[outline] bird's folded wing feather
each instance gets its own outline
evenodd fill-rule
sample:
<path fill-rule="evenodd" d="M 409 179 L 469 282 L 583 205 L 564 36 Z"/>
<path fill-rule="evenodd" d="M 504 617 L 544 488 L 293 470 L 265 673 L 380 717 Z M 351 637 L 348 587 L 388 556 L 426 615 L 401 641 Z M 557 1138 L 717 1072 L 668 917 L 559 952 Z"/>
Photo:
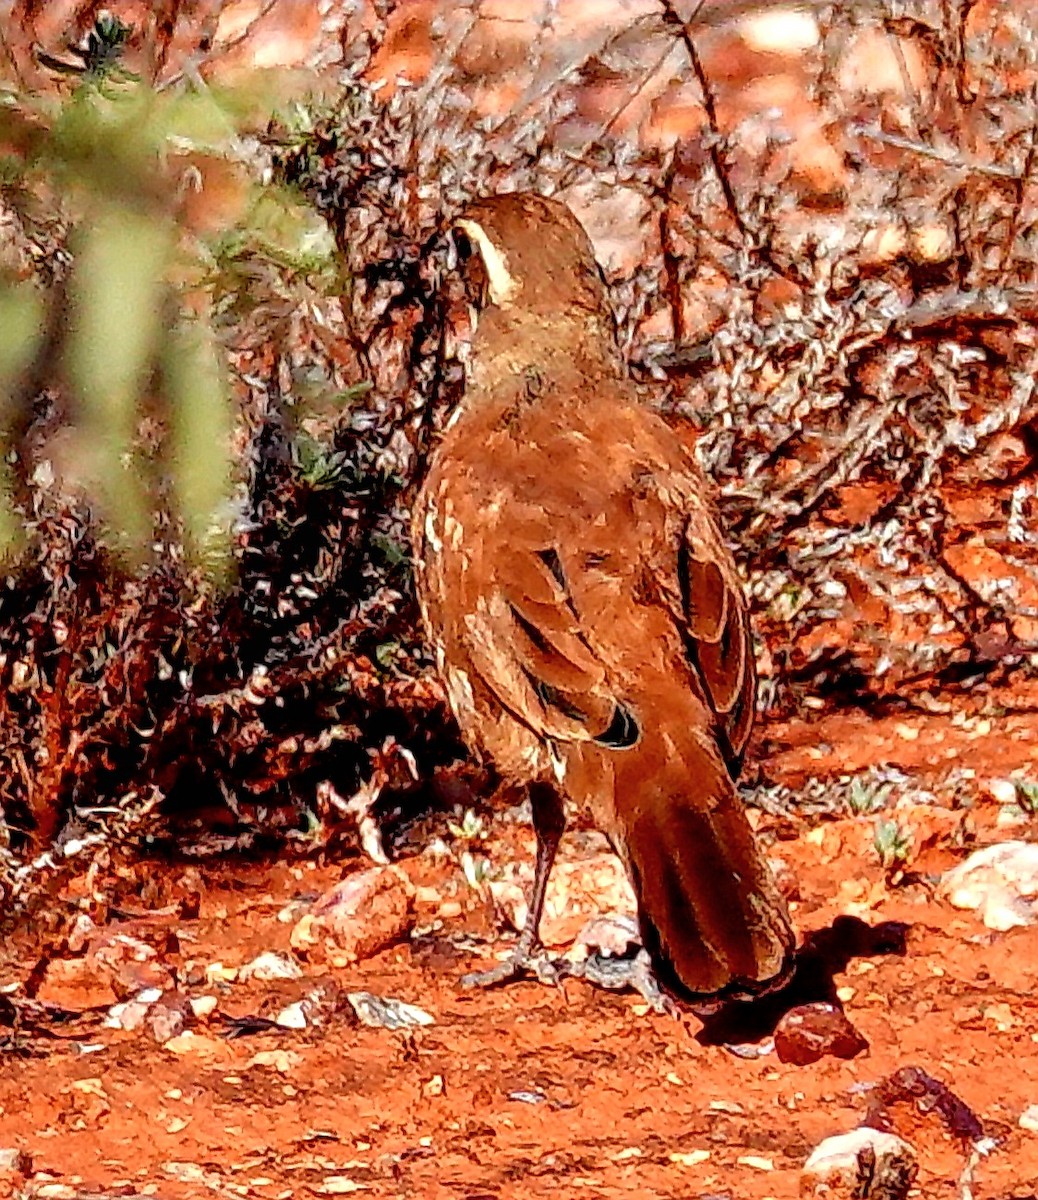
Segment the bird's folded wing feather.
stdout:
<path fill-rule="evenodd" d="M 722 541 L 709 509 L 700 501 L 689 506 L 678 549 L 677 570 L 680 603 L 674 607 L 682 628 L 686 651 L 717 722 L 722 750 L 732 772 L 736 774 L 752 728 L 755 706 L 756 675 L 748 615 L 743 589 L 732 557 Z"/>
<path fill-rule="evenodd" d="M 543 737 L 561 741 L 589 741 L 604 735 L 614 721 L 618 703 L 607 685 L 604 665 L 589 644 L 549 537 L 538 540 L 510 539 L 507 545 L 497 544 L 493 572 L 469 574 L 490 581 L 465 604 L 464 639 L 472 663 L 506 710 Z"/>
<path fill-rule="evenodd" d="M 671 570 L 662 572 L 658 583 L 685 640 L 686 652 L 706 700 L 716 716 L 722 749 L 732 773 L 736 775 L 753 725 L 757 679 L 745 593 L 733 558 L 721 536 L 712 501 L 713 488 L 697 460 L 697 435 L 686 419 L 673 413 L 662 420 L 644 419 L 653 422 L 651 431 L 646 426 L 647 440 L 656 444 L 651 452 L 666 468 L 664 485 L 654 498 L 666 510 L 656 518 L 666 524 L 679 555 Z M 681 522 L 680 533 L 674 530 L 675 518 Z"/>
<path fill-rule="evenodd" d="M 737 572 L 708 508 L 694 495 L 681 503 L 670 488 L 652 497 L 646 525 L 630 521 L 596 574 L 619 570 L 618 558 L 639 570 L 649 586 L 612 591 L 613 612 L 606 612 L 598 595 L 591 601 L 591 584 L 573 568 L 576 555 L 554 550 L 549 529 L 495 540 L 493 569 L 469 572 L 469 586 L 481 589 L 466 597 L 463 636 L 473 665 L 507 711 L 543 737 L 564 741 L 598 741 L 605 745 L 626 745 L 624 699 L 613 690 L 599 648 L 625 633 L 624 604 L 655 604 L 670 612 L 696 686 L 715 718 L 719 747 L 735 774 L 752 725 L 756 682 L 746 606 Z"/>

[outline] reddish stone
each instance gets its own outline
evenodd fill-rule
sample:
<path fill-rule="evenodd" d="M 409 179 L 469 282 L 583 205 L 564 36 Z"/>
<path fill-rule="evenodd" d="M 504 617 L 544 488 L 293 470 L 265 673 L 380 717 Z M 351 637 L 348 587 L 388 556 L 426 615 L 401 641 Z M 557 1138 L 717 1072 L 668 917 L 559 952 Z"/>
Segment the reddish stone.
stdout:
<path fill-rule="evenodd" d="M 830 1003 L 816 1003 L 793 1008 L 783 1016 L 775 1030 L 774 1041 L 777 1055 L 781 1062 L 809 1065 L 826 1056 L 850 1059 L 869 1047 L 861 1032 L 855 1029 L 841 1009 Z"/>
<path fill-rule="evenodd" d="M 349 876 L 316 901 L 311 911 L 303 916 L 292 932 L 291 941 L 294 948 L 308 954 L 329 942 L 341 952 L 340 957 L 352 962 L 362 960 L 406 936 L 411 924 L 413 907 L 413 888 L 404 872 L 397 867 L 375 867 Z"/>

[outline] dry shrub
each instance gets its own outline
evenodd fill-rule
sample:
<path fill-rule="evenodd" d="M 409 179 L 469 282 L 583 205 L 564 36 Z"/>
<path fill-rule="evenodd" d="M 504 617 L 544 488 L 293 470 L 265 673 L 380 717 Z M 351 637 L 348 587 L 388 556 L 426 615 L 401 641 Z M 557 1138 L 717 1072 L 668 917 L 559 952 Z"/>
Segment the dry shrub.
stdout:
<path fill-rule="evenodd" d="M 1026 3 L 815 5 L 800 14 L 804 47 L 781 65 L 799 91 L 789 117 L 752 104 L 752 64 L 736 67 L 764 5 L 686 7 L 650 0 L 581 21 L 578 5 L 547 5 L 542 15 L 510 21 L 478 4 L 439 7 L 423 35 L 391 5 L 368 35 L 375 62 L 393 61 L 405 36 L 425 49 L 418 86 L 371 89 L 363 55 L 341 111 L 320 125 L 308 156 L 289 165 L 330 221 L 355 278 L 349 320 L 379 393 L 419 432 L 453 397 L 458 377 L 440 335 L 436 231 L 472 195 L 526 187 L 563 196 L 586 218 L 604 260 L 621 337 L 636 370 L 658 381 L 662 407 L 695 420 L 755 597 L 767 701 L 795 700 L 807 690 L 862 701 L 908 701 L 947 684 L 968 684 L 1032 666 L 1038 601 L 1032 522 L 1035 395 L 1035 154 L 1038 18 Z M 691 99 L 695 112 L 670 140 L 658 131 Z"/>
<path fill-rule="evenodd" d="M 661 404 L 699 424 L 703 457 L 721 483 L 724 509 L 750 579 L 762 635 L 766 696 L 777 700 L 785 684 L 859 699 L 900 697 L 1030 664 L 1038 604 L 1032 536 L 1035 343 L 1035 14 L 1024 4 L 817 5 L 808 49 L 783 68 L 797 79 L 809 116 L 789 122 L 744 100 L 750 77 L 710 81 L 748 34 L 717 7 L 696 6 L 693 19 L 666 0 L 652 1 L 564 30 L 577 6 L 548 6 L 543 19 L 508 23 L 474 5 L 442 7 L 430 30 L 429 75 L 389 99 L 357 83 L 339 114 L 320 129 L 320 165 L 301 172 L 356 275 L 352 319 L 382 395 L 397 396 L 402 416 L 453 395 L 454 375 L 442 372 L 428 296 L 429 251 L 446 216 L 475 194 L 526 187 L 562 195 L 585 217 L 603 252 L 620 333 L 635 368 L 660 381 Z M 681 137 L 668 143 L 652 131 L 691 94 L 699 108 Z M 863 47 L 897 71 L 894 84 L 876 91 L 861 66 Z M 507 60 L 510 108 L 496 113 L 495 73 Z M 749 16 L 770 6 L 744 5 L 733 16 Z M 988 501 L 967 503 L 979 487 Z"/>
<path fill-rule="evenodd" d="M 170 565 L 139 578 L 115 578 L 82 514 L 35 503 L 41 554 L 0 606 L 5 693 L 0 702 L 0 796 L 11 830 L 35 828 L 39 844 L 73 811 L 73 832 L 113 806 L 213 802 L 265 829 L 316 811 L 329 783 L 347 798 L 371 775 L 391 787 L 410 775 L 410 753 L 422 778 L 460 753 L 417 637 L 406 562 L 406 505 L 434 436 L 462 383 L 446 225 L 465 201 L 490 191 L 529 188 L 563 196 L 586 221 L 600 248 L 623 346 L 667 413 L 694 420 L 755 600 L 766 703 L 790 705 L 806 692 L 900 703 L 1031 667 L 1038 599 L 1032 519 L 1035 400 L 1035 18 L 1026 3 L 810 4 L 799 11 L 799 51 L 754 51 L 754 20 L 774 6 L 643 1 L 595 21 L 562 2 L 520 21 L 479 4 L 338 6 L 324 20 L 320 56 L 339 68 L 337 100 L 300 104 L 238 150 L 240 161 L 297 189 L 329 223 L 345 272 L 339 284 L 250 244 L 228 251 L 209 284 L 237 397 L 241 496 L 235 550 L 240 582 L 224 597 Z M 221 54 L 200 37 L 219 5 L 167 9 L 154 76 L 171 87 L 216 70 Z M 753 100 L 762 75 L 793 81 L 788 113 Z M 870 80 L 869 61 L 893 72 L 885 85 Z M 381 86 L 402 63 L 412 82 Z"/>

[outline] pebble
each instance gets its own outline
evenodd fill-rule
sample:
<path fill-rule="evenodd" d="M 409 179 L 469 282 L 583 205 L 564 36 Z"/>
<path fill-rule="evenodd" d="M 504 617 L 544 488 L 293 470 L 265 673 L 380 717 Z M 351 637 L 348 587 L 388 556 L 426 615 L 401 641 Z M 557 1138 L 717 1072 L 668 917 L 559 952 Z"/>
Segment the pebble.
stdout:
<path fill-rule="evenodd" d="M 964 861 L 944 874 L 939 891 L 955 908 L 976 910 L 987 927 L 1000 932 L 1038 922 L 1038 844 L 1021 841 L 1008 841 L 978 849 Z"/>
<path fill-rule="evenodd" d="M 779 1021 L 774 1034 L 775 1049 L 780 1062 L 808 1065 L 828 1056 L 848 1060 L 868 1048 L 868 1042 L 852 1024 L 840 1008 L 830 1003 L 821 1002 L 792 1008 Z"/>
<path fill-rule="evenodd" d="M 302 1001 L 298 1001 L 282 1009 L 275 1018 L 275 1022 L 278 1026 L 286 1029 L 301 1030 L 307 1028 L 307 1018 Z"/>
<path fill-rule="evenodd" d="M 24 1151 L 16 1147 L 0 1147 L 0 1175 L 20 1174 L 28 1176 L 31 1172 L 31 1160 L 29 1155 Z"/>
<path fill-rule="evenodd" d="M 806 1200 L 905 1200 L 918 1171 L 916 1151 L 907 1142 L 893 1134 L 862 1126 L 848 1133 L 827 1138 L 812 1151 L 801 1171 L 800 1196 Z"/>
<path fill-rule="evenodd" d="M 624 913 L 597 914 L 586 922 L 575 940 L 570 956 L 586 958 L 595 951 L 608 957 L 623 957 L 629 954 L 632 947 L 641 946 L 641 937 L 636 919 L 629 914 Z"/>
<path fill-rule="evenodd" d="M 139 1001 L 131 1001 L 114 1004 L 108 1011 L 104 1020 L 105 1027 L 127 1031 L 133 1031 L 143 1026 L 150 1004 L 146 1004 Z"/>
<path fill-rule="evenodd" d="M 110 972 L 102 967 L 95 961 L 84 958 L 69 959 L 54 959 L 47 966 L 35 998 L 42 1003 L 78 1012 L 113 1005 L 119 998 L 114 987 Z"/>
<path fill-rule="evenodd" d="M 336 958 L 350 964 L 367 958 L 406 935 L 411 925 L 414 890 L 406 874 L 396 866 L 373 868 L 350 875 L 318 899 L 292 930 L 290 942 L 295 949 L 308 951 L 330 942 Z"/>
<path fill-rule="evenodd" d="M 696 1149 L 686 1152 L 673 1152 L 668 1155 L 668 1160 L 673 1163 L 683 1166 L 690 1167 L 699 1165 L 709 1160 L 711 1156 L 711 1151 L 704 1149 Z"/>
<path fill-rule="evenodd" d="M 378 997 L 366 992 L 347 993 L 347 998 L 360 1022 L 366 1026 L 397 1029 L 435 1024 L 433 1016 L 421 1008 L 393 998 Z"/>
<path fill-rule="evenodd" d="M 1038 1104 L 1032 1104 L 1026 1109 L 1022 1113 L 1018 1121 L 1019 1127 L 1029 1132 L 1038 1133 Z"/>
<path fill-rule="evenodd" d="M 190 999 L 189 1004 L 193 1014 L 197 1020 L 204 1020 L 213 1014 L 218 1004 L 217 996 L 209 995 L 201 995 Z"/>
<path fill-rule="evenodd" d="M 989 781 L 986 786 L 987 792 L 997 803 L 1008 806 L 1016 803 L 1017 797 L 1017 788 L 1015 783 L 1008 779 L 995 779 Z"/>
<path fill-rule="evenodd" d="M 303 973 L 297 962 L 288 956 L 272 951 L 265 951 L 250 962 L 240 968 L 239 975 L 240 980 L 245 981 L 251 978 L 261 981 L 292 980 L 301 978 Z"/>
<path fill-rule="evenodd" d="M 618 858 L 609 851 L 584 854 L 577 860 L 557 863 L 549 880 L 540 930 L 540 941 L 547 947 L 573 946 L 574 953 L 581 953 L 581 944 L 574 945 L 574 939 L 588 936 L 593 942 L 605 937 L 605 948 L 615 941 L 619 947 L 614 953 L 623 954 L 628 943 L 641 944 L 637 924 L 633 916 L 637 905 L 626 871 Z M 527 915 L 527 899 L 532 878 L 525 865 L 488 881 L 487 886 L 496 909 L 513 928 L 521 931 Z"/>
<path fill-rule="evenodd" d="M 147 1014 L 147 1025 L 155 1041 L 160 1044 L 164 1044 L 183 1032 L 186 1025 L 187 1011 L 190 1011 L 187 1002 L 178 999 L 155 1004 Z"/>
<path fill-rule="evenodd" d="M 106 1027 L 132 1031 L 142 1027 L 151 1009 L 162 997 L 161 990 L 154 988 L 142 990 L 130 1000 L 111 1006 L 103 1022 Z"/>
<path fill-rule="evenodd" d="M 340 1002 L 340 994 L 337 987 L 331 983 L 320 983 L 304 996 L 282 1008 L 275 1018 L 275 1023 L 282 1028 L 297 1030 L 320 1026 L 337 1010 Z"/>

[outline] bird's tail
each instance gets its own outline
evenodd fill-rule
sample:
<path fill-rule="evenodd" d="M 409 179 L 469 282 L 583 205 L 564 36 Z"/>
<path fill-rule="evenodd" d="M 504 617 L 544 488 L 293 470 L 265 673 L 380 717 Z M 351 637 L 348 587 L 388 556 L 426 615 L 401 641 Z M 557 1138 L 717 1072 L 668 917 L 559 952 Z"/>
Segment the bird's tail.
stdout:
<path fill-rule="evenodd" d="M 694 721 L 677 740 L 643 728 L 641 743 L 626 755 L 617 754 L 613 761 L 615 785 L 615 843 L 628 868 L 638 900 L 642 937 L 661 984 L 688 1001 L 751 997 L 779 986 L 791 972 L 794 937 L 785 904 L 758 844 L 728 771 L 707 734 L 698 735 Z"/>

